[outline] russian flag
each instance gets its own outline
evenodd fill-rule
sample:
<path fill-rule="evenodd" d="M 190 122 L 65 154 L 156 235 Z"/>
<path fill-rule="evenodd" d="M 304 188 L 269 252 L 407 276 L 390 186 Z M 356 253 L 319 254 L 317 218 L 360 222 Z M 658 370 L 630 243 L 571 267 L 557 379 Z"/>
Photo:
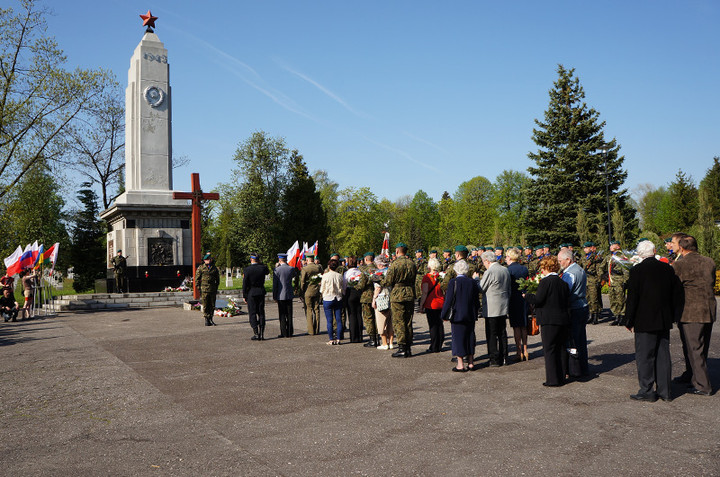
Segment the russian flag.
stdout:
<path fill-rule="evenodd" d="M 4 263 L 7 270 L 7 275 L 12 276 L 19 273 L 22 269 L 20 265 L 21 258 L 23 254 L 22 248 L 19 245 L 16 250 L 8 257 L 4 259 Z"/>
<path fill-rule="evenodd" d="M 31 267 L 34 265 L 33 253 L 32 246 L 34 245 L 28 244 L 25 248 L 21 256 L 20 261 L 20 268 L 23 269 Z M 37 242 L 34 243 L 37 245 Z"/>

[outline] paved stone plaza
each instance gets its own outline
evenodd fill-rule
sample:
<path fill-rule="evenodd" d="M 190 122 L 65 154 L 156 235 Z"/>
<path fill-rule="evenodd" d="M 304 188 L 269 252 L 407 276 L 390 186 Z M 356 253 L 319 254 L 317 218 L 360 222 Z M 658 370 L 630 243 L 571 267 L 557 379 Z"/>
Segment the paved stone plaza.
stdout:
<path fill-rule="evenodd" d="M 598 375 L 587 383 L 571 383 L 561 388 L 545 389 L 540 337 L 531 338 L 531 361 L 500 368 L 486 368 L 470 373 L 451 373 L 450 352 L 423 355 L 428 343 L 425 315 L 416 316 L 416 357 L 392 360 L 388 351 L 370 350 L 357 343 L 326 347 L 327 335 L 307 337 L 304 315 L 295 302 L 295 339 L 278 339 L 277 307 L 268 302 L 269 320 L 265 342 L 251 342 L 247 315 L 217 319 L 218 327 L 204 327 L 201 313 L 171 309 L 64 313 L 52 319 L 0 324 L 2 475 L 384 475 L 720 475 L 719 398 L 688 395 L 682 387 L 674 387 L 674 402 L 641 403 L 627 397 L 637 391 L 632 335 L 625 329 L 606 325 L 588 326 L 591 371 Z M 711 347 L 710 367 L 715 389 L 720 385 L 719 338 L 716 331 Z M 677 329 L 671 335 L 674 376 L 681 372 L 682 357 Z M 486 346 L 481 339 L 477 354 L 482 361 Z M 477 337 L 484 337 L 483 320 L 478 321 Z"/>

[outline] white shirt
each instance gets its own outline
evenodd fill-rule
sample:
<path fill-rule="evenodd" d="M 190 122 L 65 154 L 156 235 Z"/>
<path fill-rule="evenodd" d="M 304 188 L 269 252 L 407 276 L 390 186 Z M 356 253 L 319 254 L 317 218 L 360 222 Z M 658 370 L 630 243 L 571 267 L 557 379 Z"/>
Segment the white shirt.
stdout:
<path fill-rule="evenodd" d="M 323 301 L 332 301 L 334 298 L 341 302 L 345 289 L 345 283 L 343 277 L 340 273 L 330 270 L 323 274 L 320 286 L 320 292 L 323 298 Z"/>

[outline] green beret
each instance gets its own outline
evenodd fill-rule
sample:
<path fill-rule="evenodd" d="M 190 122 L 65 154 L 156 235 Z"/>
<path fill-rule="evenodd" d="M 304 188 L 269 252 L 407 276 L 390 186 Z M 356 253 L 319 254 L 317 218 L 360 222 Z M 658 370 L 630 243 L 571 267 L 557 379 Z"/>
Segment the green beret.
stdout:
<path fill-rule="evenodd" d="M 583 245 L 584 249 L 586 247 L 592 247 L 597 245 L 594 242 L 590 241 L 586 241 Z"/>
<path fill-rule="evenodd" d="M 374 252 L 367 252 L 364 254 L 364 258 L 365 257 L 371 256 L 369 257 L 375 257 L 375 256 Z"/>
<path fill-rule="evenodd" d="M 532 250 L 532 246 L 528 245 L 524 245 L 526 246 L 523 246 L 522 250 L 524 250 L 528 249 Z"/>
<path fill-rule="evenodd" d="M 610 245 L 620 245 L 620 242 L 615 240 L 611 241 L 610 240 Z"/>
<path fill-rule="evenodd" d="M 464 245 L 457 245 L 454 250 L 456 251 L 454 252 L 468 252 L 468 250 L 466 246 Z"/>
<path fill-rule="evenodd" d="M 550 245 L 548 243 L 544 243 L 546 244 L 543 244 L 543 248 L 550 248 Z"/>
<path fill-rule="evenodd" d="M 448 249 L 444 249 L 443 252 L 446 253 L 452 253 L 452 250 Z"/>
<path fill-rule="evenodd" d="M 407 249 L 408 248 L 407 244 L 406 244 L 402 242 L 398 242 L 395 247 L 396 249 L 399 248 L 403 248 Z"/>
<path fill-rule="evenodd" d="M 207 260 L 212 259 L 212 257 L 210 252 L 208 252 L 204 255 L 203 260 Z"/>
<path fill-rule="evenodd" d="M 336 257 L 340 258 L 340 254 L 338 253 L 332 253 L 330 256 L 330 258 Z"/>
<path fill-rule="evenodd" d="M 437 254 L 437 250 L 433 249 L 428 252 L 431 254 Z"/>
<path fill-rule="evenodd" d="M 668 243 L 672 241 L 672 237 L 669 237 L 663 240 L 665 241 L 663 242 Z"/>
<path fill-rule="evenodd" d="M 498 245 L 496 245 L 495 247 L 494 245 L 494 250 L 503 250 L 504 252 L 504 248 L 502 246 Z"/>
<path fill-rule="evenodd" d="M 416 253 L 424 253 L 424 250 L 422 249 L 418 249 L 417 248 Z"/>
<path fill-rule="evenodd" d="M 647 238 L 640 238 L 638 241 L 638 243 L 640 243 L 644 241 L 649 241 L 649 239 Z"/>
<path fill-rule="evenodd" d="M 315 255 L 313 254 L 305 254 L 305 258 L 315 258 Z"/>
<path fill-rule="evenodd" d="M 483 246 L 481 246 L 477 248 L 479 249 L 477 250 L 481 251 L 485 251 L 487 249 Z"/>
<path fill-rule="evenodd" d="M 532 248 L 534 249 L 532 250 L 536 251 L 544 248 L 543 245 L 538 245 Z"/>

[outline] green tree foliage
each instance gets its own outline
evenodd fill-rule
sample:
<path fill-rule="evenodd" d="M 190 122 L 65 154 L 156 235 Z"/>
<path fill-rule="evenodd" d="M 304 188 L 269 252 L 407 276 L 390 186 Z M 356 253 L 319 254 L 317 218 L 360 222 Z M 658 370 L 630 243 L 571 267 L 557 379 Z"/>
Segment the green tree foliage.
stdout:
<path fill-rule="evenodd" d="M 493 205 L 497 214 L 496 224 L 497 234 L 493 239 L 496 244 L 515 245 L 526 240 L 527 234 L 526 226 L 528 205 L 527 196 L 530 179 L 526 174 L 517 171 L 505 170 L 496 179 L 494 186 L 494 192 Z"/>
<path fill-rule="evenodd" d="M 437 244 L 439 240 L 438 230 L 440 219 L 439 210 L 438 206 L 426 192 L 419 190 L 413 197 L 408 205 L 407 212 L 407 221 L 409 232 L 408 244 L 414 249 L 422 248 L 427 251 L 433 244 Z"/>
<path fill-rule="evenodd" d="M 63 68 L 66 58 L 52 37 L 46 36 L 46 11 L 38 7 L 36 0 L 22 0 L 18 13 L 9 8 L 0 10 L 0 89 L 0 200 L 10 191 L 38 161 L 53 161 L 65 154 L 64 137 L 70 125 L 86 104 L 90 104 L 102 89 L 100 85 L 107 76 L 106 72 L 77 69 L 71 73 Z"/>
<path fill-rule="evenodd" d="M 493 185 L 489 180 L 480 175 L 460 184 L 454 195 L 455 211 L 454 218 L 456 231 L 453 242 L 443 245 L 451 245 L 490 242 L 493 238 L 493 228 L 497 212 L 493 205 L 493 200 L 495 192 Z"/>
<path fill-rule="evenodd" d="M 669 198 L 669 206 L 671 213 L 671 217 L 668 229 L 662 232 L 680 231 L 687 230 L 698 220 L 698 191 L 691 177 L 685 175 L 682 171 L 678 171 L 674 181 L 668 186 Z"/>
<path fill-rule="evenodd" d="M 691 229 L 691 233 L 695 236 L 698 242 L 699 252 L 714 259 L 716 264 L 720 263 L 720 228 L 717 227 L 713 215 L 712 200 L 709 188 L 702 187 L 699 192 L 699 199 L 698 218 L 695 226 Z"/>
<path fill-rule="evenodd" d="M 66 219 L 63 209 L 65 205 L 58 182 L 45 161 L 40 161 L 31 167 L 15 188 L 0 201 L 0 228 L 3 232 L 0 241 L 0 256 L 7 257 L 19 246 L 23 247 L 27 244 L 35 241 L 48 247 L 59 241 L 61 253 L 58 258 L 59 262 L 55 268 L 60 269 L 68 265 L 67 254 L 62 252 L 68 250 L 69 236 L 65 225 Z"/>
<path fill-rule="evenodd" d="M 578 210 L 576 218 L 576 229 L 579 240 L 578 244 L 581 245 L 585 242 L 591 240 L 591 234 L 588 221 L 588 217 L 586 211 L 582 207 L 578 207 Z"/>
<path fill-rule="evenodd" d="M 578 205 L 588 212 L 591 228 L 597 235 L 607 222 L 606 203 L 606 181 L 613 200 L 617 200 L 628 230 L 636 229 L 635 212 L 630 206 L 627 190 L 621 188 L 627 176 L 623 167 L 624 157 L 619 155 L 620 148 L 615 139 L 606 142 L 603 133 L 605 122 L 599 121 L 599 112 L 585 104 L 585 93 L 573 70 L 558 65 L 558 77 L 549 93 L 550 101 L 543 120 L 535 120 L 537 128 L 533 129 L 532 139 L 539 149 L 527 155 L 537 165 L 527 168 L 532 178 L 528 190 L 530 240 L 555 244 L 563 242 L 577 242 L 576 227 Z M 606 154 L 598 153 L 603 147 L 607 150 Z"/>
<path fill-rule="evenodd" d="M 665 216 L 669 211 L 669 201 L 665 199 L 668 196 L 667 189 L 663 187 L 657 188 L 649 184 L 640 185 L 640 197 L 638 201 L 638 211 L 640 224 L 642 231 L 652 231 L 659 234 L 664 227 L 662 224 L 669 219 Z M 664 209 L 666 203 L 667 210 Z"/>
<path fill-rule="evenodd" d="M 327 240 L 329 249 L 336 251 L 341 249 L 336 237 L 339 231 L 337 218 L 338 216 L 338 207 L 339 185 L 330 179 L 326 171 L 322 170 L 317 170 L 312 175 L 316 188 L 320 195 L 322 202 L 322 207 L 324 211 L 329 231 Z"/>
<path fill-rule="evenodd" d="M 449 247 L 453 244 L 457 244 L 456 235 L 456 228 L 455 214 L 456 206 L 455 202 L 447 191 L 445 191 L 438 205 L 438 212 L 440 217 L 439 221 L 438 236 L 438 241 L 435 245 L 442 247 Z"/>
<path fill-rule="evenodd" d="M 78 292 L 94 289 L 94 281 L 99 278 L 103 278 L 106 268 L 105 226 L 103 221 L 98 219 L 99 213 L 96 193 L 90 188 L 92 184 L 86 181 L 78 192 L 77 198 L 83 204 L 84 208 L 75 214 L 72 235 L 72 246 L 70 250 L 70 256 L 75 276 L 73 284 L 73 288 Z"/>
<path fill-rule="evenodd" d="M 711 212 L 712 219 L 715 221 L 720 221 L 720 157 L 716 156 L 713 159 L 713 165 L 707 172 L 705 176 L 700 183 L 699 191 L 707 191 L 706 200 L 706 207 L 708 207 Z"/>
<path fill-rule="evenodd" d="M 382 243 L 382 233 L 385 225 L 379 220 L 380 212 L 377 198 L 368 187 L 357 188 L 349 187 L 340 191 L 338 202 L 338 232 L 337 239 L 340 245 L 338 253 L 349 255 L 358 255 L 370 250 L 378 252 Z"/>

